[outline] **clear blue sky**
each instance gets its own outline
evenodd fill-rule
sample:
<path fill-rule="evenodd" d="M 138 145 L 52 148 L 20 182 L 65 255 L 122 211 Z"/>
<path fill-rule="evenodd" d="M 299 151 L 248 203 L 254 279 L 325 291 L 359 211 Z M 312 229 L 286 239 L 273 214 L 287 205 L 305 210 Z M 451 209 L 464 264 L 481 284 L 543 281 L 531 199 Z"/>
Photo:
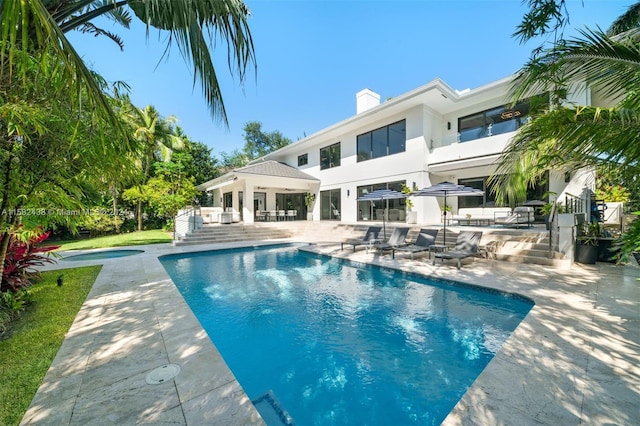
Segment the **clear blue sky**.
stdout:
<path fill-rule="evenodd" d="M 366 87 L 380 94 L 382 99 L 397 96 L 439 77 L 455 89 L 473 88 L 507 76 L 519 69 L 542 40 L 535 40 L 523 46 L 511 37 L 526 10 L 520 0 L 480 0 L 366 1 L 246 0 L 252 12 L 249 23 L 254 40 L 257 59 L 257 79 L 252 71 L 243 88 L 229 71 L 226 62 L 226 46 L 219 47 L 215 60 L 229 121 L 229 129 L 212 120 L 198 84 L 193 89 L 193 76 L 176 48 L 172 49 L 168 61 L 160 61 L 165 43 L 158 42 L 158 31 L 152 29 L 147 43 L 143 25 L 137 21 L 130 30 L 102 22 L 102 27 L 120 35 L 126 45 L 123 52 L 107 38 L 74 33 L 68 36 L 84 60 L 109 81 L 122 80 L 132 87 L 131 99 L 139 107 L 154 105 L 163 116 L 175 115 L 189 138 L 209 145 L 216 156 L 244 146 L 243 127 L 247 121 L 261 121 L 265 131 L 278 130 L 295 141 L 355 114 L 355 94 Z M 635 0 L 568 0 L 572 28 L 597 27 L 605 28 Z"/>

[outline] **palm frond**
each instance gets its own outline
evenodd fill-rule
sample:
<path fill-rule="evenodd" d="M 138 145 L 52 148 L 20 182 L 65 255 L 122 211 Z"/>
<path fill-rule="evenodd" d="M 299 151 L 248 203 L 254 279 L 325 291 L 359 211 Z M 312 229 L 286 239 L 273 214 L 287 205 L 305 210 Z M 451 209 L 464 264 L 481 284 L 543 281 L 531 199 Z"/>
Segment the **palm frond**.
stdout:
<path fill-rule="evenodd" d="M 203 86 L 204 95 L 213 118 L 228 124 L 225 108 L 210 50 L 215 48 L 219 38 L 227 42 L 227 63 L 232 72 L 237 72 L 241 83 L 245 81 L 247 69 L 255 62 L 254 45 L 248 25 L 249 10 L 241 0 L 194 0 L 177 2 L 170 0 L 151 0 L 146 2 L 130 1 L 129 5 L 137 16 L 147 25 L 147 35 L 150 27 L 169 31 L 171 35 L 167 38 L 166 53 L 174 42 L 185 59 L 193 66 L 194 84 L 199 80 Z"/>
<path fill-rule="evenodd" d="M 571 108 L 559 108 L 536 118 L 522 128 L 512 139 L 510 144 L 503 154 L 499 162 L 498 173 L 509 173 L 514 171 L 524 153 L 534 152 L 537 157 L 537 168 L 542 169 L 550 169 L 569 170 L 606 161 L 618 162 L 621 166 L 640 161 L 640 145 L 636 142 L 640 132 L 640 113 L 632 109 L 602 108 L 587 106 Z"/>
<path fill-rule="evenodd" d="M 14 61 L 19 50 L 25 53 L 21 57 L 26 58 L 26 53 L 32 50 L 41 52 L 52 51 L 64 66 L 63 70 L 69 83 L 68 100 L 82 108 L 82 96 L 86 93 L 92 107 L 105 117 L 112 126 L 118 127 L 119 123 L 93 76 L 75 50 L 66 38 L 43 4 L 42 0 L 35 0 L 27 2 L 20 2 L 6 1 L 1 4 L 0 16 L 2 31 L 0 38 L 0 73 L 11 73 L 16 71 Z"/>
<path fill-rule="evenodd" d="M 626 12 L 617 18 L 611 25 L 607 31 L 608 36 L 612 36 L 617 35 L 637 27 L 640 26 L 640 2 L 636 2 L 636 3 L 628 7 Z"/>
<path fill-rule="evenodd" d="M 114 19 L 118 16 L 122 16 L 122 12 L 114 12 L 126 5 L 127 1 L 123 0 L 124 1 L 114 2 L 104 1 L 97 4 L 93 1 L 89 2 L 86 1 L 82 3 L 91 3 L 73 12 L 80 12 L 76 14 L 61 15 L 59 23 L 60 28 L 64 33 L 75 29 L 85 24 L 91 20 L 101 16 L 106 16 Z M 123 25 L 127 26 L 131 21 L 123 21 Z"/>
<path fill-rule="evenodd" d="M 102 29 L 96 26 L 90 22 L 87 22 L 80 27 L 79 32 L 87 34 L 91 34 L 95 36 L 105 36 L 115 42 L 120 48 L 120 50 L 124 50 L 124 43 L 122 39 L 116 34 Z"/>
<path fill-rule="evenodd" d="M 577 81 L 582 80 L 605 91 L 612 97 L 624 95 L 630 88 L 640 87 L 640 45 L 636 42 L 629 42 L 629 39 L 614 40 L 600 31 L 593 31 L 585 30 L 580 32 L 582 38 L 573 38 L 557 45 L 543 54 L 530 60 L 515 76 L 510 90 L 514 100 L 560 88 L 566 88 L 568 81 Z"/>

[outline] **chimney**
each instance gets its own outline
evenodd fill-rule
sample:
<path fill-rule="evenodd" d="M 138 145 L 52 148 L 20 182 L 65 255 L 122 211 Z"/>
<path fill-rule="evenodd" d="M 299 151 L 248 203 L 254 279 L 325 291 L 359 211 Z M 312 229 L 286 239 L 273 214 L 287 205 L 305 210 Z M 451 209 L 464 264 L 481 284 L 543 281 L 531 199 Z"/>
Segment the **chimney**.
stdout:
<path fill-rule="evenodd" d="M 356 113 L 359 114 L 377 106 L 380 104 L 380 95 L 374 92 L 369 89 L 364 89 L 357 93 L 356 98 L 357 104 Z"/>

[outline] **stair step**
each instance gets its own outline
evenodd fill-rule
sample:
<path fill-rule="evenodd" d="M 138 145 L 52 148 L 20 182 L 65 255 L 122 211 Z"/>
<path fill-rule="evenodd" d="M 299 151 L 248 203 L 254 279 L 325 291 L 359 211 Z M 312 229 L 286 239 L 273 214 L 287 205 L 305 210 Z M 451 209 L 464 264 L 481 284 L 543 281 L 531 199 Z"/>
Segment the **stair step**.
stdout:
<path fill-rule="evenodd" d="M 490 259 L 501 261 L 506 261 L 514 263 L 519 263 L 536 264 L 548 266 L 552 266 L 562 268 L 569 268 L 571 264 L 570 260 L 562 258 L 562 259 L 555 258 L 551 259 L 546 257 L 536 257 L 526 256 L 511 254 L 495 254 L 493 253 L 489 255 Z"/>

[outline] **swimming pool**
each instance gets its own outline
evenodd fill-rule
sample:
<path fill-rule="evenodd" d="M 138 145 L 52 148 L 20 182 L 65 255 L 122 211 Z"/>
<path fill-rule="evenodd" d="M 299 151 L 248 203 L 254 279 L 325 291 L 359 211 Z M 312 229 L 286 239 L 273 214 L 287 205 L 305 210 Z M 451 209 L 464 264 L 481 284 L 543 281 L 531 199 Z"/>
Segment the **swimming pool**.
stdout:
<path fill-rule="evenodd" d="M 164 256 L 161 262 L 220 352 L 249 397 L 255 400 L 270 389 L 297 424 L 440 424 L 531 308 L 532 302 L 519 297 L 425 278 L 378 267 L 363 265 L 298 251 L 297 247 L 262 247 Z"/>
<path fill-rule="evenodd" d="M 123 257 L 135 255 L 144 252 L 144 250 L 122 249 L 116 250 L 108 250 L 98 251 L 86 253 L 75 255 L 66 256 L 61 259 L 63 260 L 73 261 L 90 260 L 100 260 Z"/>

